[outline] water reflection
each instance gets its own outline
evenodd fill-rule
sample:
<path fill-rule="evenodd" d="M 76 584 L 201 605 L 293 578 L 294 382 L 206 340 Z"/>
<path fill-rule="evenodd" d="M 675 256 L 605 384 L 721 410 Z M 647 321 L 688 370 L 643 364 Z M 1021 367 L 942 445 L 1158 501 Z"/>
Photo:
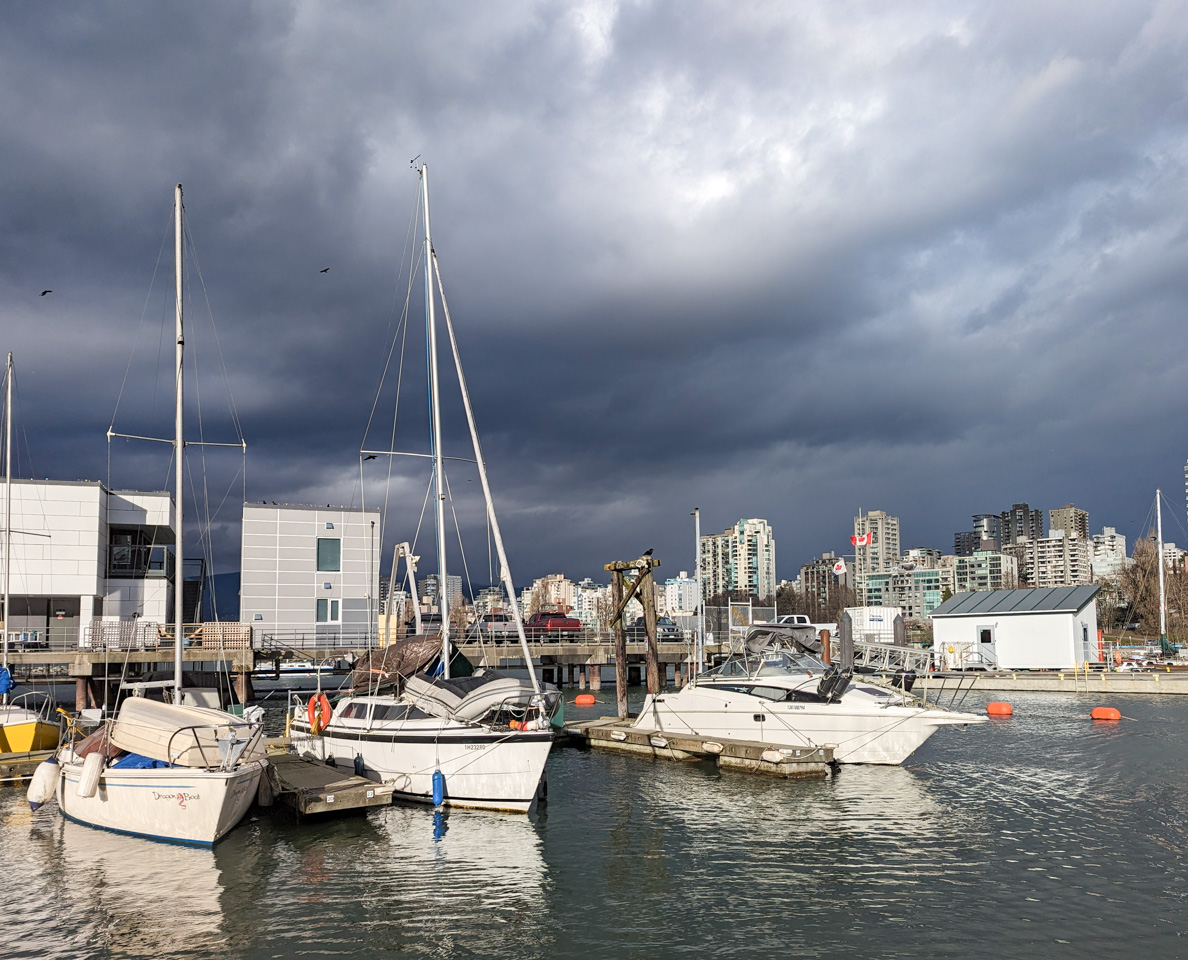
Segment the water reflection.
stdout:
<path fill-rule="evenodd" d="M 11 795 L 4 798 L 3 824 L 6 846 L 21 845 L 23 855 L 5 858 L 5 956 L 46 958 L 103 956 L 115 947 L 120 956 L 206 956 L 226 950 L 227 940 L 222 933 L 221 876 L 211 851 L 167 845 L 108 833 L 63 820 L 53 806 L 26 817 Z"/>

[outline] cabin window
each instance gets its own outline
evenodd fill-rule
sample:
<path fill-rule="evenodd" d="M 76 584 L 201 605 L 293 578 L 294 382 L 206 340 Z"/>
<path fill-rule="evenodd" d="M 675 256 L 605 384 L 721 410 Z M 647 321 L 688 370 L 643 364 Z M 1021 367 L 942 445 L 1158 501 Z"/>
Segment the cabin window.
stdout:
<path fill-rule="evenodd" d="M 340 718 L 366 718 L 369 704 L 356 701 L 349 704 L 339 713 Z"/>
<path fill-rule="evenodd" d="M 317 538 L 317 571 L 322 572 L 337 572 L 341 570 L 341 539 Z"/>
<path fill-rule="evenodd" d="M 340 618 L 339 615 L 339 600 L 333 599 L 320 598 L 316 602 L 316 619 L 318 623 L 338 622 Z"/>

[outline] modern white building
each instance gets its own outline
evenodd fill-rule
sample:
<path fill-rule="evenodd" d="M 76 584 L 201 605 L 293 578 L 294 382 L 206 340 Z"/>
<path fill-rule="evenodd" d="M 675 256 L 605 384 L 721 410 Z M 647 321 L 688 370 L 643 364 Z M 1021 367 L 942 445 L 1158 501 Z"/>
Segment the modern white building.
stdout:
<path fill-rule="evenodd" d="M 881 510 L 873 510 L 864 515 L 860 512 L 853 522 L 854 537 L 860 541 L 855 547 L 855 584 L 859 597 L 865 605 L 878 605 L 878 601 L 867 595 L 867 579 L 869 575 L 891 572 L 899 568 L 900 560 L 900 522 L 898 517 L 893 517 Z M 869 537 L 870 543 L 861 543 L 864 537 Z"/>
<path fill-rule="evenodd" d="M 924 619 L 941 603 L 946 590 L 952 593 L 954 582 L 954 568 L 946 565 L 929 568 L 918 568 L 909 563 L 887 572 L 868 573 L 864 591 L 867 607 L 891 606 L 901 609 L 905 620 L 917 621 Z"/>
<path fill-rule="evenodd" d="M 775 541 L 771 528 L 765 519 L 743 518 L 719 535 L 702 536 L 700 541 L 703 599 L 728 591 L 742 591 L 763 600 L 774 596 L 776 587 Z"/>
<path fill-rule="evenodd" d="M 1126 537 L 1117 533 L 1116 528 L 1105 526 L 1100 534 L 1094 535 L 1092 539 L 1092 553 L 1091 566 L 1094 579 L 1115 578 L 1119 576 L 1128 563 Z"/>
<path fill-rule="evenodd" d="M 1018 584 L 1018 564 L 1015 556 L 994 551 L 979 551 L 974 552 L 972 556 L 955 557 L 954 566 L 954 592 L 985 591 L 1015 588 Z"/>
<path fill-rule="evenodd" d="M 263 633 L 283 638 L 306 637 L 366 637 L 374 633 L 378 615 L 380 546 L 380 512 L 376 510 L 285 504 L 244 503 L 242 531 L 240 620 L 249 624 L 257 635 Z"/>
<path fill-rule="evenodd" d="M 1012 670 L 1035 669 L 1070 669 L 1079 664 L 1101 662 L 1104 658 L 1097 631 L 1096 598 L 1100 588 L 1092 585 L 1049 588 L 957 593 L 932 612 L 934 662 L 950 669 L 977 667 Z"/>
<path fill-rule="evenodd" d="M 12 517 L 11 558 L 0 556 L 0 577 L 8 564 L 11 605 L 5 628 L 12 634 L 34 634 L 56 646 L 70 646 L 85 638 L 92 620 L 136 619 L 163 624 L 173 620 L 173 592 L 171 583 L 174 561 L 173 501 L 169 493 L 109 490 L 99 481 L 13 480 L 11 490 Z"/>
<path fill-rule="evenodd" d="M 689 576 L 687 571 L 680 571 L 679 577 L 667 579 L 664 584 L 664 608 L 668 614 L 675 616 L 690 616 L 696 614 L 698 606 L 698 592 L 696 579 Z"/>

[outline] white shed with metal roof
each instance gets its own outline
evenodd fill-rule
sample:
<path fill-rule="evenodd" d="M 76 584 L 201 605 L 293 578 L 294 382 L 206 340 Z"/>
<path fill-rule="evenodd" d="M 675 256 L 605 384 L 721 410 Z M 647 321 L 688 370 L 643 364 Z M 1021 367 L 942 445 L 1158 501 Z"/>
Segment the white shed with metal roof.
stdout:
<path fill-rule="evenodd" d="M 1098 634 L 1095 599 L 1100 587 L 1090 585 L 1047 588 L 968 592 L 958 593 L 932 611 L 934 662 L 949 669 L 1070 669 L 1080 663 L 1104 660 Z"/>

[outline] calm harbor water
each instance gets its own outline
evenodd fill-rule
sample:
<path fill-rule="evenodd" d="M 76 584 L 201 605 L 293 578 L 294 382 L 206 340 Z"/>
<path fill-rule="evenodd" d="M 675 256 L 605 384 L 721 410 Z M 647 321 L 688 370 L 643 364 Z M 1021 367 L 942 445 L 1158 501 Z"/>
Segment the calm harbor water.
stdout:
<path fill-rule="evenodd" d="M 360 816 L 303 824 L 259 810 L 213 851 L 192 850 L 111 835 L 62 821 L 53 805 L 31 815 L 21 790 L 0 787 L 0 875 L 4 876 L 5 925 L 0 956 L 21 958 L 178 957 L 820 957 L 1018 957 L 1142 956 L 1146 960 L 1188 956 L 1188 700 L 1172 697 L 1112 697 L 1129 721 L 1102 725 L 1087 718 L 1101 697 L 1011 694 L 1016 716 L 966 731 L 941 731 L 902 768 L 846 767 L 828 781 L 788 782 L 718 772 L 708 764 L 681 765 L 558 748 L 549 760 L 549 801 L 534 819 L 452 811 L 436 829 L 429 807 L 396 806 Z M 980 711 L 987 698 L 969 698 L 965 707 Z"/>

